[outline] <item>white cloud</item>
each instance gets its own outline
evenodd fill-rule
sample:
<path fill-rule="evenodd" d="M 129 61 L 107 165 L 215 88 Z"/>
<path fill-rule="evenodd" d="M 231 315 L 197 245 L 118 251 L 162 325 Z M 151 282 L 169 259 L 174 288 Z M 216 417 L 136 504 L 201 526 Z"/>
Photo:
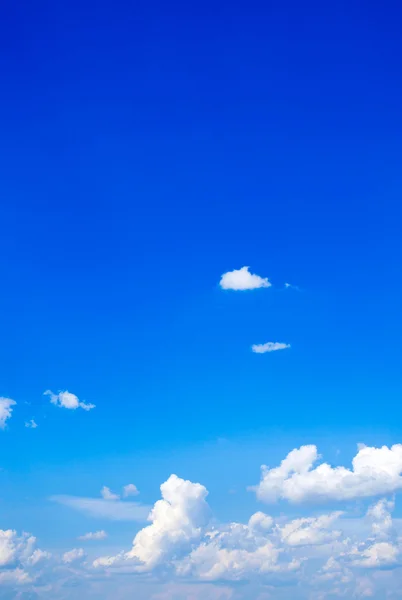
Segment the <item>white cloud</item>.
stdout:
<path fill-rule="evenodd" d="M 34 429 L 38 427 L 37 423 L 33 420 L 35 419 L 30 419 L 29 421 L 25 422 L 25 426 L 26 428 L 30 428 Z"/>
<path fill-rule="evenodd" d="M 322 463 L 313 468 L 318 458 L 318 453 L 315 445 L 303 446 L 290 452 L 278 467 L 271 469 L 262 465 L 262 474 L 260 482 L 254 489 L 259 500 L 266 502 L 274 502 L 280 499 L 285 499 L 291 502 L 320 501 L 333 500 L 348 500 L 391 493 L 402 488 L 402 445 L 397 444 L 389 448 L 385 446 L 379 448 L 362 446 L 352 461 L 352 470 L 342 466 L 333 467 L 326 463 Z"/>
<path fill-rule="evenodd" d="M 267 277 L 266 279 L 249 272 L 249 267 L 245 266 L 240 269 L 224 273 L 221 277 L 220 284 L 220 288 L 228 290 L 250 290 L 260 288 L 266 288 L 272 286 Z"/>
<path fill-rule="evenodd" d="M 273 342 L 266 342 L 268 343 L 260 344 L 256 344 L 252 345 L 252 351 L 255 353 L 263 354 L 264 353 L 276 351 L 290 348 L 290 344 L 285 343 Z"/>
<path fill-rule="evenodd" d="M 389 535 L 392 528 L 392 521 L 391 512 L 394 508 L 394 502 L 384 498 L 368 508 L 367 516 L 371 521 L 372 531 L 375 536 L 383 538 Z"/>
<path fill-rule="evenodd" d="M 102 540 L 106 538 L 107 538 L 107 534 L 104 530 L 100 530 L 100 531 L 93 532 L 89 532 L 83 535 L 78 537 L 78 539 L 83 541 L 92 540 Z"/>
<path fill-rule="evenodd" d="M 10 398 L 0 397 L 0 429 L 4 429 L 6 425 L 6 421 L 12 416 L 13 409 L 12 407 L 17 403 Z"/>
<path fill-rule="evenodd" d="M 5 585 L 25 585 L 31 583 L 32 579 L 27 572 L 20 568 L 16 568 L 14 569 L 0 572 L 0 584 Z"/>
<path fill-rule="evenodd" d="M 115 501 L 120 499 L 119 495 L 112 492 L 109 487 L 105 486 L 104 485 L 100 492 L 103 499 L 106 500 L 111 501 Z"/>
<path fill-rule="evenodd" d="M 101 518 L 118 521 L 145 521 L 149 513 L 150 507 L 139 503 L 131 502 L 112 501 L 103 499 L 82 497 L 63 495 L 57 495 L 50 498 L 50 500 L 58 503 L 88 515 L 95 518 Z"/>
<path fill-rule="evenodd" d="M 161 487 L 161 499 L 156 502 L 149 516 L 150 523 L 136 534 L 131 550 L 88 561 L 82 548 L 74 548 L 49 561 L 49 553 L 34 549 L 35 538 L 26 534 L 19 536 L 13 531 L 0 532 L 0 556 L 4 562 L 0 566 L 0 575 L 5 568 L 4 585 L 15 585 L 18 579 L 38 585 L 51 581 L 50 593 L 55 600 L 63 597 L 70 584 L 74 584 L 74 597 L 92 596 L 105 599 L 109 597 L 103 590 L 104 585 L 117 583 L 112 597 L 129 597 L 131 587 L 119 592 L 117 575 L 129 575 L 138 600 L 157 596 L 155 588 L 139 589 L 146 580 L 152 587 L 162 575 L 164 582 L 175 582 L 166 598 L 176 599 L 175 585 L 209 585 L 214 589 L 214 582 L 233 591 L 233 600 L 262 599 L 274 598 L 278 600 L 314 598 L 324 600 L 329 593 L 346 598 L 366 597 L 371 592 L 378 598 L 386 597 L 384 591 L 400 589 L 400 574 L 402 541 L 398 536 L 402 523 L 396 518 L 392 527 L 390 512 L 393 508 L 393 502 L 383 499 L 370 506 L 366 515 L 357 518 L 353 506 L 349 515 L 340 511 L 290 519 L 283 514 L 275 519 L 261 512 L 254 513 L 246 523 L 218 523 L 212 516 L 207 501 L 208 492 L 204 486 L 172 475 Z M 308 471 L 310 451 L 300 449 L 292 458 L 292 463 L 301 472 Z M 129 505 L 129 501 L 94 499 L 113 511 Z M 80 540 L 102 540 L 106 535 L 104 531 L 94 531 L 81 536 Z M 84 593 L 78 586 L 80 578 L 90 586 L 90 593 Z M 393 573 L 399 577 L 393 588 L 386 576 Z M 26 588 L 35 597 L 38 587 Z M 185 598 L 192 599 L 190 587 Z M 244 582 L 242 587 L 228 582 Z M 372 525 L 375 538 L 371 534 L 368 525 Z M 210 598 L 206 587 L 204 596 Z M 103 569 L 94 573 L 93 568 Z M 144 573 L 153 574 L 144 578 Z"/>
<path fill-rule="evenodd" d="M 378 542 L 373 544 L 359 553 L 356 550 L 354 554 L 359 554 L 353 559 L 352 563 L 356 566 L 368 568 L 383 568 L 397 565 L 399 562 L 400 550 L 394 544 L 387 542 Z"/>
<path fill-rule="evenodd" d="M 181 479 L 175 475 L 171 475 L 167 481 L 161 485 L 162 499 L 156 502 L 149 516 L 152 524 L 142 530 L 135 536 L 132 549 L 127 553 L 126 558 L 141 561 L 144 570 L 148 570 L 163 562 L 166 556 L 189 549 L 193 543 L 200 539 L 209 516 L 209 508 L 205 500 L 208 493 L 204 486 Z"/>
<path fill-rule="evenodd" d="M 36 542 L 36 538 L 26 533 L 20 536 L 19 537 L 15 530 L 0 530 L 0 567 L 2 567 L 15 563 L 16 560 L 23 560 L 29 557 L 32 553 Z"/>
<path fill-rule="evenodd" d="M 123 491 L 123 497 L 137 496 L 139 493 L 138 489 L 137 488 L 134 484 L 128 484 L 124 486 Z"/>
<path fill-rule="evenodd" d="M 49 552 L 40 550 L 41 549 L 35 549 L 31 556 L 27 559 L 26 563 L 30 566 L 34 566 L 43 561 L 46 560 L 50 559 L 52 555 Z"/>
<path fill-rule="evenodd" d="M 293 520 L 278 529 L 282 542 L 290 546 L 318 545 L 328 543 L 333 541 L 341 536 L 341 531 L 328 530 L 335 520 L 341 516 L 342 512 L 338 511 L 328 515 L 324 515 L 314 518 L 301 518 Z"/>
<path fill-rule="evenodd" d="M 263 533 L 261 532 L 266 532 L 272 529 L 273 523 L 273 518 L 260 511 L 255 513 L 251 516 L 249 520 L 248 525 L 250 531 L 258 532 Z"/>
<path fill-rule="evenodd" d="M 79 408 L 88 411 L 94 409 L 95 405 L 90 403 L 80 402 L 77 396 L 67 391 L 61 391 L 57 394 L 55 394 L 50 390 L 48 390 L 43 393 L 50 397 L 51 403 L 57 406 L 65 408 L 71 410 L 75 410 Z"/>
<path fill-rule="evenodd" d="M 71 550 L 64 553 L 62 557 L 62 561 L 66 564 L 70 564 L 79 561 L 83 560 L 85 557 L 85 553 L 83 549 L 81 548 L 75 548 Z"/>

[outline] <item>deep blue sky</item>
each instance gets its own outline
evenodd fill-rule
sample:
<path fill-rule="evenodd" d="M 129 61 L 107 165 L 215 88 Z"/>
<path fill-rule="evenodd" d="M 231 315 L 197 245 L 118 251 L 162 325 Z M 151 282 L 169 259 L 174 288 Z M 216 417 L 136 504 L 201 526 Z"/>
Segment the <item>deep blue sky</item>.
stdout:
<path fill-rule="evenodd" d="M 1 395 L 17 399 L 20 416 L 40 420 L 38 431 L 28 433 L 16 420 L 9 425 L 0 459 L 18 473 L 67 464 L 189 447 L 210 440 L 277 431 L 299 443 L 315 431 L 322 438 L 330 431 L 346 440 L 387 432 L 392 440 L 400 434 L 401 244 L 401 150 L 402 128 L 400 8 L 396 2 L 343 2 L 209 3 L 101 2 L 3 2 L 0 30 L 1 87 L 0 208 L 1 235 L 0 356 Z M 244 266 L 272 281 L 274 287 L 249 293 L 223 292 L 218 286 L 221 273 Z M 67 389 L 98 407 L 90 413 L 59 413 L 41 394 L 47 389 Z M 289 341 L 292 350 L 261 356 L 250 353 L 251 343 Z M 285 281 L 300 288 L 285 290 Z"/>

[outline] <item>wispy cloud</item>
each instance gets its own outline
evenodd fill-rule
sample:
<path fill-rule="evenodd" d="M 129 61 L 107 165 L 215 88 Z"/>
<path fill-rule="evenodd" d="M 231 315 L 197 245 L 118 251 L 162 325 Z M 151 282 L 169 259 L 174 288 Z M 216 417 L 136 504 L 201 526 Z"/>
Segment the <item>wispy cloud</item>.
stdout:
<path fill-rule="evenodd" d="M 263 278 L 258 275 L 250 273 L 248 266 L 245 266 L 240 269 L 224 273 L 221 277 L 220 284 L 220 288 L 227 290 L 235 290 L 239 291 L 250 290 L 261 288 L 267 288 L 272 285 L 267 278 Z"/>
<path fill-rule="evenodd" d="M 78 537 L 78 539 L 82 541 L 95 540 L 102 540 L 106 538 L 107 538 L 107 534 L 104 530 L 100 530 L 100 531 L 93 532 L 89 532 L 83 535 Z"/>
<path fill-rule="evenodd" d="M 264 344 L 256 344 L 252 345 L 252 352 L 261 354 L 285 349 L 290 348 L 290 344 L 285 343 L 273 342 L 268 342 Z"/>
<path fill-rule="evenodd" d="M 25 427 L 28 428 L 34 429 L 38 427 L 38 426 L 34 419 L 30 419 L 30 420 L 25 422 Z"/>
<path fill-rule="evenodd" d="M 143 521 L 147 519 L 150 510 L 149 506 L 138 503 L 125 501 L 112 501 L 103 499 L 64 495 L 55 495 L 50 498 L 50 500 L 59 504 L 63 505 L 92 517 L 118 521 Z"/>

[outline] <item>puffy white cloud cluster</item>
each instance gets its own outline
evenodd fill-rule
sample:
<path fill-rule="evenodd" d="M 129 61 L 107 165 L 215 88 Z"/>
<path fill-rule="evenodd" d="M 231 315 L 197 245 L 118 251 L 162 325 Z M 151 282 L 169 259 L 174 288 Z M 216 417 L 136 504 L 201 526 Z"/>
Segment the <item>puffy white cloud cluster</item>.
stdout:
<path fill-rule="evenodd" d="M 267 288 L 271 286 L 271 284 L 268 279 L 255 274 L 250 273 L 248 265 L 242 268 L 224 273 L 221 277 L 220 284 L 221 289 L 241 291 L 250 290 L 261 288 Z"/>
<path fill-rule="evenodd" d="M 24 585 L 33 581 L 37 575 L 32 569 L 34 566 L 37 570 L 37 565 L 51 557 L 49 553 L 36 548 L 36 538 L 28 533 L 24 533 L 19 536 L 15 530 L 0 530 L 0 583 L 7 584 Z"/>
<path fill-rule="evenodd" d="M 89 411 L 95 408 L 95 404 L 89 403 L 81 402 L 76 395 L 67 391 L 61 391 L 57 394 L 54 394 L 51 390 L 47 390 L 43 394 L 49 396 L 51 403 L 57 406 L 65 408 L 71 410 L 75 410 L 80 408 L 86 411 Z"/>
<path fill-rule="evenodd" d="M 329 529 L 333 524 L 343 513 L 339 511 L 326 515 L 322 515 L 318 517 L 302 518 L 293 520 L 278 529 L 282 542 L 290 546 L 295 546 L 316 545 L 328 543 L 333 541 L 341 536 L 341 531 Z"/>
<path fill-rule="evenodd" d="M 394 499 L 384 497 L 367 504 L 369 474 L 361 465 L 370 465 L 372 495 L 376 495 L 379 489 L 394 490 L 398 447 L 387 448 L 360 448 L 352 463 L 352 469 L 326 466 L 327 472 L 343 485 L 334 497 L 332 480 L 328 482 L 326 496 L 320 482 L 319 493 L 312 495 L 311 486 L 294 488 L 308 491 L 307 498 L 327 500 L 332 504 L 339 498 L 349 500 L 342 510 L 323 511 L 310 516 L 305 506 L 297 509 L 304 512 L 291 518 L 281 514 L 276 517 L 257 511 L 245 522 L 217 523 L 208 504 L 208 491 L 203 485 L 171 475 L 161 486 L 161 497 L 149 512 L 148 523 L 134 536 L 132 548 L 93 559 L 96 542 L 107 538 L 103 530 L 87 533 L 78 539 L 94 541 L 89 558 L 81 547 L 67 550 L 57 558 L 35 548 L 35 538 L 26 534 L 19 536 L 13 531 L 0 532 L 0 584 L 12 586 L 34 586 L 39 573 L 46 581 L 46 569 L 59 579 L 61 591 L 68 580 L 98 581 L 101 587 L 106 580 L 130 574 L 132 582 L 157 581 L 174 582 L 186 591 L 188 598 L 199 598 L 188 593 L 189 583 L 199 586 L 211 585 L 211 590 L 223 589 L 234 600 L 266 599 L 273 597 L 283 600 L 290 597 L 300 600 L 311 598 L 324 599 L 329 592 L 344 598 L 393 598 L 401 587 L 402 575 L 402 520 L 392 518 Z M 313 465 L 318 458 L 316 446 L 306 446 L 292 452 L 284 459 L 271 479 L 275 484 L 275 499 L 283 497 L 283 482 L 296 474 L 304 476 L 320 468 Z M 133 504 L 122 499 L 92 499 L 113 511 L 118 507 Z M 172 599 L 180 596 L 168 591 L 164 594 L 135 595 L 141 600 L 150 597 Z M 348 471 L 348 483 L 336 473 L 338 469 Z M 65 597 L 53 591 L 52 598 Z M 383 471 L 391 474 L 389 479 L 384 479 Z M 358 500 L 352 508 L 350 498 Z M 127 589 L 120 597 L 129 597 Z M 103 597 L 94 589 L 95 597 Z"/>
<path fill-rule="evenodd" d="M 380 448 L 361 446 L 352 462 L 352 470 L 341 466 L 333 467 L 326 463 L 322 463 L 314 467 L 319 457 L 316 445 L 307 445 L 291 451 L 279 466 L 271 469 L 263 464 L 261 482 L 254 488 L 258 499 L 269 503 L 284 499 L 294 503 L 332 500 L 337 501 L 348 500 L 392 493 L 402 488 L 402 444 L 397 444 L 390 447 L 384 446 Z"/>

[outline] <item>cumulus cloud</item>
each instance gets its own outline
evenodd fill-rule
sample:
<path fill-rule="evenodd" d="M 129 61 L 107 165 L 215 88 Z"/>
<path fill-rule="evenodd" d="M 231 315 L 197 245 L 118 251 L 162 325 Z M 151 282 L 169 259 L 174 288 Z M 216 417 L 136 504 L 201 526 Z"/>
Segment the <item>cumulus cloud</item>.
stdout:
<path fill-rule="evenodd" d="M 381 537 L 382 538 L 388 536 L 392 528 L 392 518 L 391 513 L 394 508 L 394 501 L 383 498 L 368 508 L 367 516 L 371 522 L 372 530 L 373 534 L 377 537 Z"/>
<path fill-rule="evenodd" d="M 83 560 L 85 557 L 85 553 L 83 549 L 81 548 L 75 548 L 69 551 L 68 551 L 63 554 L 62 559 L 63 563 L 68 564 L 74 563 Z"/>
<path fill-rule="evenodd" d="M 0 397 L 0 429 L 4 429 L 6 425 L 7 420 L 12 416 L 13 409 L 12 407 L 16 405 L 16 402 L 10 398 Z"/>
<path fill-rule="evenodd" d="M 205 500 L 208 493 L 205 487 L 199 484 L 184 480 L 172 474 L 169 479 L 161 485 L 162 499 L 156 502 L 148 518 L 153 523 L 142 530 L 135 536 L 132 549 L 125 555 L 129 559 L 137 559 L 142 565 L 144 570 L 149 570 L 162 562 L 166 556 L 174 552 L 181 552 L 188 548 L 201 537 L 209 516 L 209 508 Z"/>
<path fill-rule="evenodd" d="M 249 267 L 245 266 L 239 269 L 224 273 L 221 277 L 220 284 L 220 288 L 227 290 L 234 290 L 241 291 L 262 288 L 267 288 L 271 286 L 271 284 L 267 278 L 263 278 L 257 275 L 250 273 Z"/>
<path fill-rule="evenodd" d="M 35 549 L 32 554 L 32 555 L 27 558 L 26 564 L 30 566 L 34 566 L 43 561 L 48 560 L 50 559 L 52 555 L 48 552 L 40 549 Z"/>
<path fill-rule="evenodd" d="M 266 502 L 273 502 L 282 499 L 292 502 L 321 501 L 332 500 L 341 501 L 392 493 L 402 488 L 402 444 L 397 444 L 389 448 L 385 446 L 380 448 L 361 446 L 352 462 L 352 470 L 341 466 L 333 467 L 325 462 L 313 467 L 319 458 L 316 445 L 303 446 L 290 452 L 277 468 L 271 468 L 263 465 L 260 483 L 254 489 L 259 500 Z"/>
<path fill-rule="evenodd" d="M 123 489 L 123 497 L 129 497 L 136 496 L 140 493 L 139 492 L 137 488 L 134 484 L 130 483 L 130 484 L 125 485 Z"/>
<path fill-rule="evenodd" d="M 138 576 L 133 585 L 145 580 L 152 582 L 163 576 L 164 581 L 197 585 L 218 583 L 231 586 L 235 600 L 258 599 L 273 597 L 284 600 L 289 597 L 324 599 L 329 591 L 345 598 L 363 597 L 370 589 L 380 598 L 391 588 L 387 579 L 379 592 L 377 586 L 378 578 L 400 570 L 394 568 L 401 566 L 402 539 L 397 537 L 402 525 L 396 519 L 393 528 L 390 514 L 393 508 L 393 501 L 383 499 L 376 502 L 357 518 L 353 508 L 351 515 L 337 511 L 319 515 L 289 518 L 282 515 L 276 518 L 261 512 L 253 513 L 247 522 L 218 523 L 213 517 L 207 501 L 208 491 L 204 486 L 173 475 L 161 485 L 161 499 L 157 500 L 149 514 L 150 523 L 135 535 L 131 549 L 87 562 L 83 548 L 74 548 L 49 561 L 50 555 L 35 549 L 35 538 L 26 534 L 19 536 L 12 530 L 0 532 L 0 575 L 5 568 L 4 585 L 16 585 L 15 581 L 34 581 L 36 577 L 51 576 L 51 568 L 60 585 L 58 594 L 51 588 L 52 598 L 59 598 L 71 583 L 77 584 L 78 578 L 103 586 L 106 581 L 115 582 L 114 574 Z M 309 469 L 308 451 L 292 457 L 299 470 Z M 111 509 L 129 505 L 128 501 L 95 499 Z M 82 540 L 100 540 L 107 536 L 103 530 L 88 533 L 78 538 Z M 139 592 L 136 597 L 156 597 L 151 590 L 144 596 Z M 232 586 L 231 582 L 244 582 L 245 586 Z M 99 598 L 99 592 L 101 588 L 90 590 Z M 127 598 L 129 589 L 119 594 Z M 368 524 L 372 526 L 374 536 L 370 535 Z M 393 589 L 400 589 L 400 581 Z M 246 595 L 239 593 L 247 588 Z"/>
<path fill-rule="evenodd" d="M 102 540 L 107 538 L 107 534 L 104 530 L 100 530 L 100 531 L 93 532 L 89 532 L 83 535 L 78 537 L 78 539 L 82 541 L 97 540 Z"/>
<path fill-rule="evenodd" d="M 266 342 L 268 343 L 260 344 L 256 344 L 252 345 L 252 352 L 260 354 L 286 349 L 290 348 L 290 344 L 285 343 L 273 342 Z"/>
<path fill-rule="evenodd" d="M 54 394 L 51 390 L 47 390 L 43 394 L 49 396 L 51 403 L 57 406 L 65 408 L 71 410 L 75 410 L 80 408 L 86 411 L 89 411 L 95 408 L 95 405 L 90 403 L 81 402 L 76 395 L 67 391 L 61 391 L 57 394 Z"/>
<path fill-rule="evenodd" d="M 282 542 L 290 546 L 318 545 L 328 543 L 333 541 L 341 536 L 341 532 L 329 529 L 342 514 L 341 510 L 328 515 L 324 515 L 314 518 L 301 518 L 293 520 L 278 529 Z"/>
<path fill-rule="evenodd" d="M 356 566 L 368 568 L 383 568 L 395 566 L 399 563 L 400 549 L 391 543 L 389 542 L 378 542 L 359 552 L 355 551 L 356 556 L 351 562 Z"/>
<path fill-rule="evenodd" d="M 25 422 L 25 427 L 28 428 L 34 429 L 38 427 L 37 423 L 33 420 L 35 419 L 30 419 L 29 421 Z"/>
<path fill-rule="evenodd" d="M 115 501 L 120 499 L 119 495 L 112 492 L 109 487 L 105 486 L 101 489 L 101 495 L 104 500 Z"/>
<path fill-rule="evenodd" d="M 139 503 L 132 502 L 112 501 L 103 499 L 63 495 L 51 496 L 50 500 L 58 503 L 78 511 L 95 518 L 102 518 L 117 521 L 145 521 L 149 513 L 150 507 Z"/>

